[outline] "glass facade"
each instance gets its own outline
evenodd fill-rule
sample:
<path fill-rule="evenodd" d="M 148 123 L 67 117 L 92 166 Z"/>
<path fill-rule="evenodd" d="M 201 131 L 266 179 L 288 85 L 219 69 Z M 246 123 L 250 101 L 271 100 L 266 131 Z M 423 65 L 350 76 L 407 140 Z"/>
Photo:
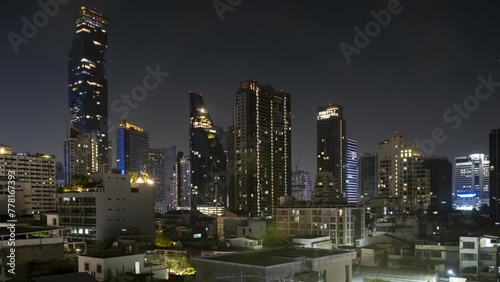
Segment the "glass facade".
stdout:
<path fill-rule="evenodd" d="M 194 210 L 198 205 L 225 205 L 227 200 L 227 186 L 228 180 L 226 155 L 220 139 L 220 136 L 210 117 L 208 110 L 201 94 L 191 93 L 190 94 L 190 155 L 192 195 L 191 205 Z"/>
<path fill-rule="evenodd" d="M 107 91 L 108 83 L 106 77 L 105 61 L 104 57 L 107 46 L 107 27 L 108 19 L 101 15 L 82 6 L 78 12 L 76 22 L 76 30 L 69 54 L 68 67 L 68 93 L 69 95 L 68 104 L 72 117 L 71 122 L 71 126 L 82 133 L 95 133 L 99 142 L 99 148 L 96 158 L 100 166 L 91 172 L 106 172 L 111 168 L 108 168 L 108 138 L 107 134 L 108 102 L 108 95 Z"/>

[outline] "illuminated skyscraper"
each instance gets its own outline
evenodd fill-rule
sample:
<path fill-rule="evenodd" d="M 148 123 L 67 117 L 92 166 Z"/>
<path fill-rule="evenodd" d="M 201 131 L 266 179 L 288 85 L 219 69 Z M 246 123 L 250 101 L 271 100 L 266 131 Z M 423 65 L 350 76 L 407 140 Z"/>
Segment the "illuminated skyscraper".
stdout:
<path fill-rule="evenodd" d="M 137 126 L 131 124 L 125 121 L 123 121 L 119 126 L 117 133 L 117 165 L 123 174 L 131 172 L 139 172 L 144 171 L 147 157 L 147 152 L 149 149 L 149 135 L 147 131 Z"/>
<path fill-rule="evenodd" d="M 194 209 L 199 205 L 214 205 L 216 204 L 225 205 L 227 198 L 227 159 L 217 131 L 213 124 L 202 96 L 203 95 L 190 92 L 190 154 L 192 197 L 191 205 Z"/>
<path fill-rule="evenodd" d="M 174 209 L 173 204 L 173 197 L 177 195 L 176 191 L 172 191 L 177 187 L 173 187 L 177 154 L 175 146 L 167 148 L 151 149 L 147 150 L 145 162 L 145 170 L 149 176 L 154 182 L 156 187 L 155 196 L 155 210 L 160 213 L 165 213 L 169 210 Z"/>
<path fill-rule="evenodd" d="M 332 173 L 334 186 L 338 186 L 338 188 L 344 195 L 346 191 L 346 169 L 347 151 L 346 128 L 346 123 L 343 117 L 343 108 L 341 105 L 331 104 L 327 106 L 318 107 L 317 116 L 317 166 L 318 172 L 328 172 Z"/>
<path fill-rule="evenodd" d="M 232 174 L 232 186 L 230 198 L 230 208 L 256 213 L 271 214 L 279 202 L 280 196 L 291 195 L 291 103 L 290 94 L 283 91 L 278 91 L 268 85 L 260 85 L 257 81 L 250 80 L 241 82 L 240 89 L 236 94 L 236 100 L 233 111 L 233 125 L 230 132 L 231 148 L 230 159 Z"/>
<path fill-rule="evenodd" d="M 490 163 L 488 155 L 482 154 L 472 154 L 472 155 L 455 158 L 454 185 L 454 197 L 453 208 L 459 210 L 471 210 L 475 208 L 479 209 L 483 204 L 490 205 L 489 190 L 489 183 Z"/>
<path fill-rule="evenodd" d="M 92 133 L 96 135 L 98 142 L 98 153 L 96 157 L 98 160 L 98 166 L 91 172 L 108 172 L 108 140 L 106 123 L 108 116 L 108 94 L 104 55 L 107 47 L 107 27 L 108 19 L 101 15 L 82 6 L 78 12 L 76 22 L 76 31 L 69 55 L 68 68 L 68 80 L 69 106 L 72 117 L 70 125 L 83 134 Z"/>
<path fill-rule="evenodd" d="M 390 140 L 385 140 L 379 144 L 377 158 L 378 156 L 378 197 L 397 197 L 402 199 L 402 203 L 407 204 L 411 207 L 412 211 L 427 210 L 430 204 L 430 174 L 429 169 L 425 168 L 423 160 L 418 146 L 413 144 L 405 144 L 403 136 L 397 130 Z"/>
<path fill-rule="evenodd" d="M 186 208 L 190 209 L 192 206 L 192 192 L 193 186 L 191 182 L 191 167 L 190 158 L 186 156 L 178 155 L 176 166 L 177 185 L 178 191 L 177 189 L 178 208 L 182 208 L 182 209 Z"/>
<path fill-rule="evenodd" d="M 345 193 L 348 203 L 359 203 L 359 196 L 358 177 L 359 173 L 358 166 L 357 143 L 357 141 L 353 139 L 347 139 L 347 149 L 346 172 L 346 191 Z"/>

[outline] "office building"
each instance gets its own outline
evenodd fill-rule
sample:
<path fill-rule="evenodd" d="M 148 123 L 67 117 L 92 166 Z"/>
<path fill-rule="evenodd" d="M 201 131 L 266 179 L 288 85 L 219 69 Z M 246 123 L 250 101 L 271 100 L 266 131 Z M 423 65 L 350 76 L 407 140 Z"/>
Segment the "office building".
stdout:
<path fill-rule="evenodd" d="M 76 30 L 69 54 L 68 67 L 68 81 L 69 107 L 72 117 L 71 122 L 71 126 L 81 133 L 94 133 L 98 141 L 97 162 L 100 167 L 96 168 L 94 172 L 108 172 L 111 168 L 107 167 L 109 162 L 108 155 L 108 135 L 107 131 L 108 113 L 108 84 L 106 76 L 105 61 L 104 55 L 107 48 L 107 29 L 108 19 L 102 15 L 94 11 L 88 9 L 82 6 L 78 11 L 76 21 Z"/>
<path fill-rule="evenodd" d="M 227 158 L 219 136 L 224 132 L 218 133 L 212 121 L 202 95 L 190 92 L 190 151 L 191 173 L 192 195 L 191 206 L 195 209 L 197 205 L 225 205 L 227 198 L 227 184 Z"/>
<path fill-rule="evenodd" d="M 489 136 L 489 146 L 490 168 L 490 184 L 489 188 L 490 196 L 490 215 L 496 219 L 497 221 L 500 220 L 500 156 L 500 129 L 492 129 Z"/>
<path fill-rule="evenodd" d="M 488 155 L 482 154 L 472 154 L 468 156 L 458 157 L 455 158 L 454 183 L 454 199 L 453 208 L 459 210 L 465 210 L 480 209 L 482 205 L 490 205 L 489 190 L 489 183 L 490 163 Z"/>
<path fill-rule="evenodd" d="M 346 157 L 347 155 L 346 166 L 346 184 L 345 197 L 348 203 L 358 203 L 360 198 L 359 195 L 359 186 L 358 188 L 359 182 L 358 158 L 357 147 L 357 141 L 352 139 L 347 139 L 347 151 Z"/>
<path fill-rule="evenodd" d="M 292 172 L 292 197 L 299 201 L 310 201 L 312 197 L 313 188 L 313 184 L 310 173 L 306 168 L 299 169 L 296 167 Z"/>
<path fill-rule="evenodd" d="M 378 181 L 377 156 L 370 154 L 362 154 L 359 159 L 359 183 L 360 193 L 361 197 L 366 199 L 373 198 L 378 196 L 377 187 Z"/>
<path fill-rule="evenodd" d="M 175 146 L 167 148 L 149 149 L 147 150 L 145 164 L 145 170 L 149 177 L 149 178 L 153 180 L 156 186 L 155 197 L 155 211 L 162 214 L 173 208 L 174 196 L 176 196 L 174 186 L 172 186 L 174 178 L 177 154 Z"/>
<path fill-rule="evenodd" d="M 379 143 L 378 150 L 378 196 L 383 197 L 401 197 L 404 203 L 409 203 L 410 211 L 427 210 L 430 204 L 430 171 L 426 169 L 418 146 L 413 144 L 406 144 L 402 135 L 396 131 L 391 139 Z"/>
<path fill-rule="evenodd" d="M 317 168 L 318 172 L 329 172 L 333 175 L 334 185 L 339 187 L 341 193 L 346 193 L 346 169 L 347 151 L 346 128 L 346 123 L 343 117 L 343 106 L 335 104 L 331 104 L 326 106 L 318 107 L 317 114 Z"/>
<path fill-rule="evenodd" d="M 121 171 L 123 175 L 131 172 L 135 172 L 137 173 L 145 170 L 146 159 L 149 146 L 149 135 L 147 131 L 137 126 L 131 124 L 124 120 L 119 126 L 117 133 L 117 142 L 116 146 L 117 150 L 117 166 Z"/>
<path fill-rule="evenodd" d="M 290 94 L 283 91 L 278 91 L 268 85 L 262 85 L 252 79 L 241 83 L 240 88 L 236 94 L 236 100 L 233 111 L 233 122 L 230 146 L 231 150 L 232 186 L 230 198 L 230 208 L 238 210 L 244 210 L 254 213 L 271 214 L 279 202 L 280 196 L 291 195 L 291 105 Z"/>
<path fill-rule="evenodd" d="M 73 191 L 58 194 L 57 196 L 60 225 L 71 229 L 68 239 L 78 241 L 102 242 L 111 243 L 116 238 L 122 236 L 140 238 L 146 241 L 154 242 L 155 230 L 154 198 L 155 190 L 154 184 L 149 180 L 139 178 L 132 184 L 129 175 L 111 174 L 96 174 L 92 176 L 92 181 Z"/>
<path fill-rule="evenodd" d="M 11 147 L 4 145 L 0 145 L 0 175 L 7 176 L 9 171 L 15 172 L 16 178 L 16 183 L 28 183 L 31 187 L 31 209 L 32 213 L 36 214 L 56 210 L 56 205 L 55 197 L 56 191 L 56 179 L 55 156 L 46 154 L 13 152 Z"/>
<path fill-rule="evenodd" d="M 430 201 L 432 211 L 441 210 L 451 210 L 452 206 L 453 181 L 452 174 L 452 163 L 446 158 L 433 157 L 432 159 L 431 157 L 424 160 L 425 167 L 429 169 L 430 173 L 430 185 L 431 197 Z"/>

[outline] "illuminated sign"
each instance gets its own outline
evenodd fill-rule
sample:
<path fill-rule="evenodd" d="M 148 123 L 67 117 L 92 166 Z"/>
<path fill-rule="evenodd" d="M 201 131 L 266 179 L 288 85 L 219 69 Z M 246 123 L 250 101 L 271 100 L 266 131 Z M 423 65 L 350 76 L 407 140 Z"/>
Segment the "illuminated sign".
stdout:
<path fill-rule="evenodd" d="M 476 197 L 477 194 L 475 193 L 470 193 L 466 194 L 457 194 L 458 197 L 463 198 L 471 198 Z"/>
<path fill-rule="evenodd" d="M 330 108 L 324 111 L 318 112 L 317 119 L 318 120 L 328 119 L 335 116 L 338 116 L 338 108 Z"/>

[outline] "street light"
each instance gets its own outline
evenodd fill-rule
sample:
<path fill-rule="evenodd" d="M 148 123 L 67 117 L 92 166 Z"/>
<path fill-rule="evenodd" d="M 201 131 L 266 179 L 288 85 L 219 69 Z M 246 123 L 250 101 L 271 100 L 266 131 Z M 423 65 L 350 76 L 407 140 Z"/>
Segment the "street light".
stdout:
<path fill-rule="evenodd" d="M 455 275 L 454 271 L 450 269 L 449 271 L 448 269 L 448 273 L 451 277 L 455 277 Z"/>

